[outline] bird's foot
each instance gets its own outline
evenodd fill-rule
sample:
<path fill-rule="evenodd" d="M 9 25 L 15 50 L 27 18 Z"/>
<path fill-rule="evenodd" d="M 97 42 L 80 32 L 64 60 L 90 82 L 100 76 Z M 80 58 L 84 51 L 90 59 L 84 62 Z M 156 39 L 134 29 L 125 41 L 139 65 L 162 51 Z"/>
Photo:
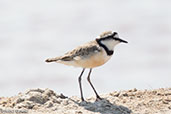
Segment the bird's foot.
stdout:
<path fill-rule="evenodd" d="M 83 97 L 81 97 L 81 101 L 84 102 L 85 101 Z"/>
<path fill-rule="evenodd" d="M 98 94 L 96 97 L 96 101 L 102 100 L 102 99 Z"/>

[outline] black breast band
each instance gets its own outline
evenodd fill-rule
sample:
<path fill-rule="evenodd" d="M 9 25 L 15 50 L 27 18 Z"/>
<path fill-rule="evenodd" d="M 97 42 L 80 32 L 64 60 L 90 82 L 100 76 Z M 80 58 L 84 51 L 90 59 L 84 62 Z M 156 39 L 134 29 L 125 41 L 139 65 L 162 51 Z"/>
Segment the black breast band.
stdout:
<path fill-rule="evenodd" d="M 113 55 L 114 51 L 113 50 L 109 50 L 104 44 L 103 45 L 99 39 L 96 39 L 96 40 L 99 45 L 99 46 L 103 47 L 107 54 L 109 56 Z"/>

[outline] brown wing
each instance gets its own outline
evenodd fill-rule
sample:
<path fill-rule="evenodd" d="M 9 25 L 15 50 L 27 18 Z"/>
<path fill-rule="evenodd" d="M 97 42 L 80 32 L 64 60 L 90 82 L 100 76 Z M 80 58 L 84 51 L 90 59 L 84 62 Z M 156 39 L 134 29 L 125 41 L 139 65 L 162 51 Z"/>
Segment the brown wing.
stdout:
<path fill-rule="evenodd" d="M 91 56 L 100 51 L 101 50 L 100 45 L 99 47 L 96 43 L 92 42 L 89 42 L 91 43 L 88 43 L 77 48 L 71 51 L 66 53 L 62 58 L 61 56 L 61 60 L 65 61 L 69 61 L 74 60 L 74 58 L 78 57 L 83 58 L 87 58 L 85 57 Z"/>

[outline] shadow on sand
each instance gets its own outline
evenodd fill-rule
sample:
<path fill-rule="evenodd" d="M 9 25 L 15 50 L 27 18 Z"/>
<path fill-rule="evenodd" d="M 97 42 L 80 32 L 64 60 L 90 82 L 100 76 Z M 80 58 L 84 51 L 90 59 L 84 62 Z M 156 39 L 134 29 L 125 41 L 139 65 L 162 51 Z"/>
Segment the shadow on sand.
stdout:
<path fill-rule="evenodd" d="M 93 102 L 89 102 L 85 101 L 81 102 L 74 101 L 74 100 L 69 98 L 69 100 L 73 101 L 75 103 L 80 106 L 89 111 L 96 112 L 98 112 L 102 114 L 131 114 L 132 111 L 126 107 L 121 105 L 117 105 L 113 103 L 112 104 L 109 100 L 102 98 L 104 99 Z"/>

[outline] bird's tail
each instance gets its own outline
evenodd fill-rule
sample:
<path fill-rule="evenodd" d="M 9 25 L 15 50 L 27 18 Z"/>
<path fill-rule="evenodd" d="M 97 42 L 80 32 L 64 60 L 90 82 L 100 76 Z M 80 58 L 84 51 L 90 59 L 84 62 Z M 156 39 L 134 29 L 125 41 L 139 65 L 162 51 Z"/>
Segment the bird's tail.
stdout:
<path fill-rule="evenodd" d="M 49 58 L 44 61 L 46 62 L 56 62 L 62 58 L 60 57 L 56 57 L 54 58 Z"/>

